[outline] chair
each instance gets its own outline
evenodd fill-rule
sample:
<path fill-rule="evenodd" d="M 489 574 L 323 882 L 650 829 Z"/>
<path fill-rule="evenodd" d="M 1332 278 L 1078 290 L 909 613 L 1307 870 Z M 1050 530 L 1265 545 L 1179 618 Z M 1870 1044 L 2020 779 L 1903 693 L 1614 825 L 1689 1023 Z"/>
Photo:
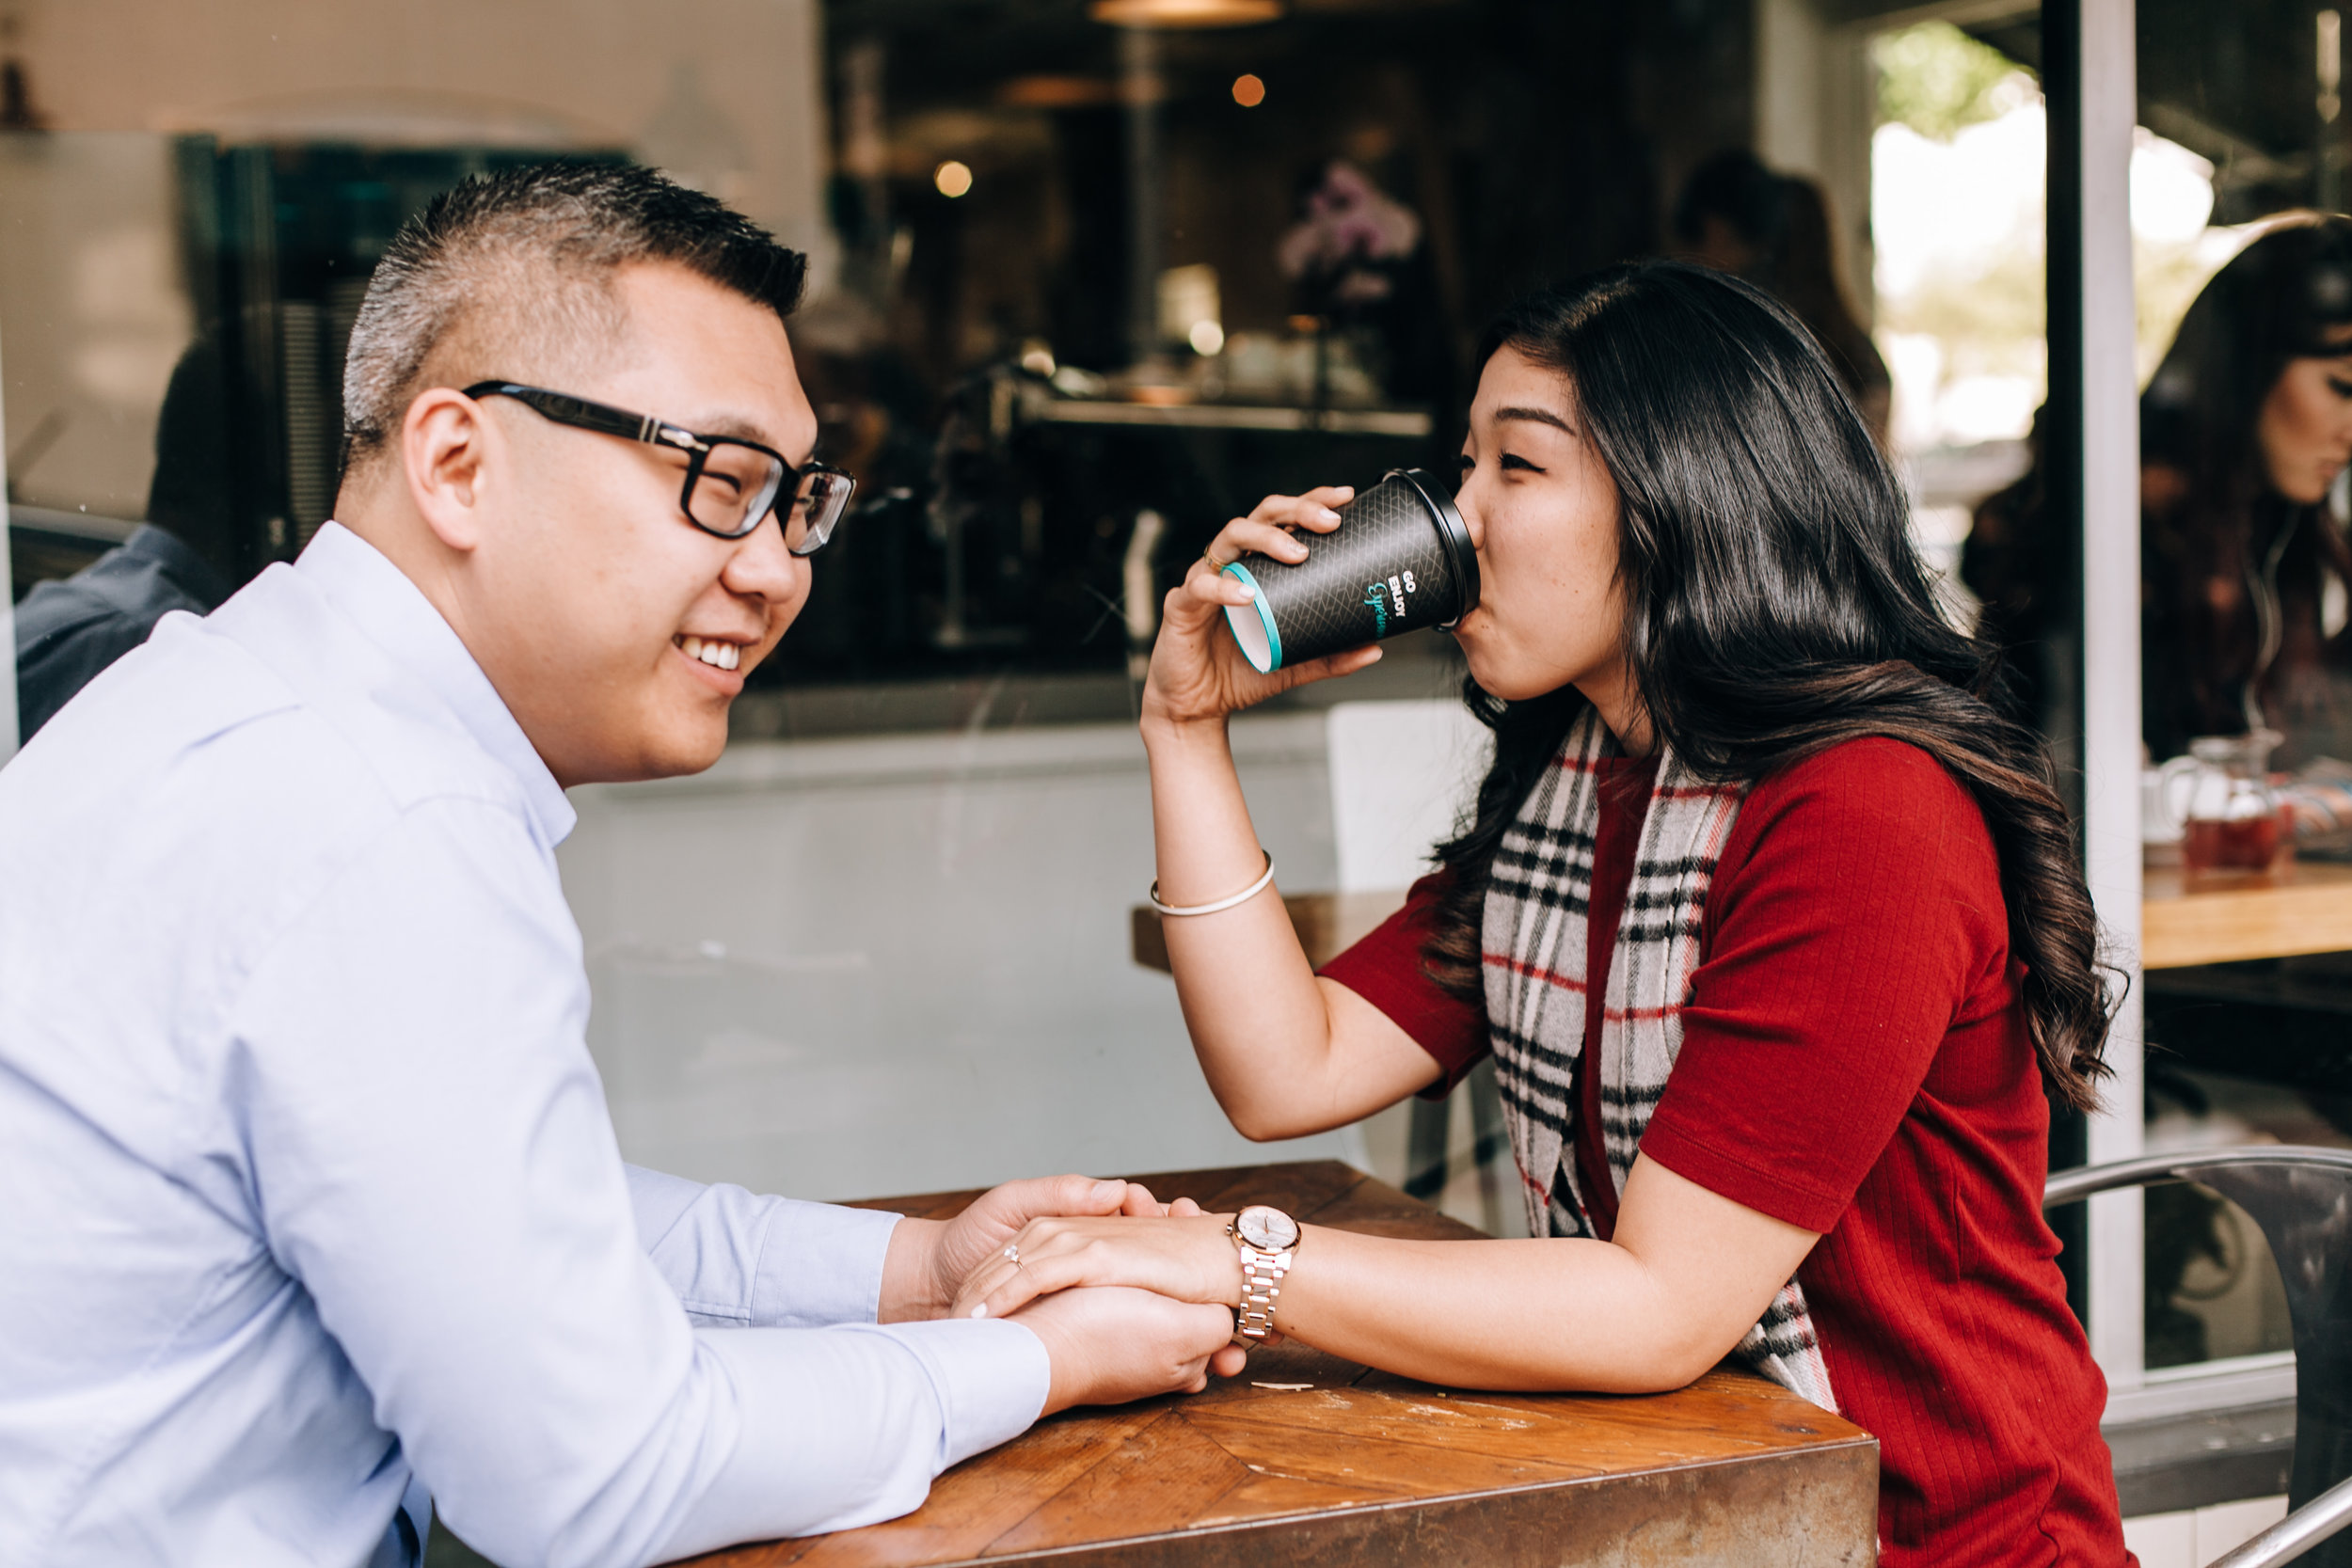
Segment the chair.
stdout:
<path fill-rule="evenodd" d="M 2288 1517 L 2217 1560 L 2211 1568 L 2265 1568 L 2295 1560 L 2314 1568 L 2352 1568 L 2352 1535 L 2338 1535 L 2352 1524 L 2352 1150 L 2281 1145 L 2158 1155 L 2059 1173 L 2047 1183 L 2044 1208 L 2077 1201 L 2098 1193 L 2176 1180 L 2193 1180 L 2233 1201 L 2260 1226 L 2282 1274 L 2296 1358 L 2296 1423 Z"/>
<path fill-rule="evenodd" d="M 1473 799 L 1491 754 L 1492 736 L 1457 700 L 1343 702 L 1327 714 L 1327 748 L 1340 893 L 1401 890 L 1427 872 L 1429 849 L 1454 832 L 1458 815 Z M 1483 1065 L 1465 1081 L 1475 1143 L 1472 1161 L 1480 1175 L 1484 1228 L 1496 1233 L 1503 1221 L 1504 1190 L 1496 1166 L 1509 1148 L 1491 1065 Z M 1405 1191 L 1416 1198 L 1432 1201 L 1448 1184 L 1449 1104 L 1415 1099 L 1409 1102 Z"/>

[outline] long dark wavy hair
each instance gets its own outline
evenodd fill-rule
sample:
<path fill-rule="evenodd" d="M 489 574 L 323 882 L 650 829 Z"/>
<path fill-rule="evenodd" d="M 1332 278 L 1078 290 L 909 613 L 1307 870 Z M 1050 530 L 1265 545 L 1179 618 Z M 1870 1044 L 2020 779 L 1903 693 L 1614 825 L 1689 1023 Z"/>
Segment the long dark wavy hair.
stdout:
<path fill-rule="evenodd" d="M 2296 503 L 2271 486 L 2257 433 L 2266 399 L 2293 359 L 2345 353 L 2328 334 L 2352 323 L 2352 220 L 2306 213 L 2286 218 L 2249 245 L 2213 277 L 2191 306 L 2141 400 L 2144 609 L 2144 733 L 2154 756 L 2174 755 L 2195 735 L 2233 733 L 2254 726 L 2282 695 L 2280 679 L 2326 662 L 2343 665 L 2347 650 L 2325 634 L 2320 608 L 2327 576 L 2352 579 L 2352 550 L 2328 503 Z"/>
<path fill-rule="evenodd" d="M 1885 736 L 1932 754 L 1979 803 L 1997 852 L 2013 955 L 2025 964 L 2021 1000 L 2049 1096 L 2071 1107 L 2092 1108 L 2110 1008 L 2096 921 L 2041 737 L 1995 711 L 1998 653 L 1949 625 L 1909 534 L 1905 496 L 1821 350 L 1789 312 L 1751 285 L 1690 264 L 1652 261 L 1616 267 L 1516 304 L 1485 335 L 1480 364 L 1506 345 L 1566 379 L 1589 439 L 1619 489 L 1618 577 L 1625 607 L 1624 657 L 1656 734 L 1694 771 L 1711 780 L 1754 782 L 1848 739 Z M 1495 847 L 1587 701 L 1572 687 L 1523 701 L 1499 701 L 1470 679 L 1464 693 L 1471 711 L 1495 732 L 1496 751 L 1468 827 L 1438 851 L 1452 875 L 1422 958 L 1431 976 L 1459 996 L 1481 995 L 1480 925 Z"/>

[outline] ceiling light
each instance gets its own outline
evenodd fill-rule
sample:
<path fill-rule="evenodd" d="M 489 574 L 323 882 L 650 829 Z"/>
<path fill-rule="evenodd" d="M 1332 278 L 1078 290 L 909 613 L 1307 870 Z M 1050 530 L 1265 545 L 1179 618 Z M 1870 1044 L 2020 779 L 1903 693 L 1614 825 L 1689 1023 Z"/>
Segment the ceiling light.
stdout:
<path fill-rule="evenodd" d="M 1258 75 L 1246 73 L 1236 78 L 1232 87 L 1232 95 L 1234 102 L 1242 107 L 1256 107 L 1264 101 L 1266 89 L 1263 81 Z"/>
<path fill-rule="evenodd" d="M 1089 12 L 1095 22 L 1136 28 L 1211 28 L 1257 24 L 1279 20 L 1283 9 L 1280 0 L 1092 0 Z"/>
<path fill-rule="evenodd" d="M 967 166 L 960 161 L 950 160 L 939 165 L 934 173 L 934 184 L 943 196 L 952 198 L 961 198 L 971 190 L 973 183 L 973 172 Z"/>

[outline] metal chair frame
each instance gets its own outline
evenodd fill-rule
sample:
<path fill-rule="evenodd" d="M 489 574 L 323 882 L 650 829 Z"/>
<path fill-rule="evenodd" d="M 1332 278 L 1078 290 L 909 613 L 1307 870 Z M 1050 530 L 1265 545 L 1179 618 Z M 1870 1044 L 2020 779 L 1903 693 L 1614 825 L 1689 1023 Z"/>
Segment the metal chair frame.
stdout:
<path fill-rule="evenodd" d="M 2297 1373 L 2296 1448 L 2286 1518 L 2212 1563 L 2211 1568 L 2269 1568 L 2294 1560 L 2313 1568 L 2352 1568 L 2352 1150 L 2280 1144 L 2159 1155 L 2058 1173 L 2045 1188 L 2044 1209 L 2106 1192 L 2179 1180 L 2194 1181 L 2233 1201 L 2261 1226 L 2280 1271 L 2292 1322 Z"/>

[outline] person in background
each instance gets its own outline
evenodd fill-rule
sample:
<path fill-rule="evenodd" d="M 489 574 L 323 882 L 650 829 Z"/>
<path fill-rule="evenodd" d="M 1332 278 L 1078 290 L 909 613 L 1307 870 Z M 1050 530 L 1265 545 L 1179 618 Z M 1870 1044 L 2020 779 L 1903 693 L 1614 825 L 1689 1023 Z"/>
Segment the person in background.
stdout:
<path fill-rule="evenodd" d="M 2332 492 L 2352 456 L 2352 219 L 2301 213 L 2277 221 L 2217 272 L 2191 306 L 2140 400 L 2143 737 L 2153 761 L 2180 754 L 2195 736 L 2240 734 L 2267 725 L 2285 734 L 2277 762 L 2289 768 L 2321 756 L 2352 757 L 2352 640 L 2345 631 L 2345 585 L 2352 580 L 2352 553 Z M 2027 475 L 1980 504 L 1962 561 L 1963 579 L 1983 603 L 1984 631 L 2008 642 L 2014 662 L 2028 673 L 2069 590 L 2058 570 L 2039 447 Z"/>
<path fill-rule="evenodd" d="M 171 374 L 158 420 L 155 467 L 144 523 L 123 543 L 69 579 L 38 583 L 15 610 L 19 739 L 27 742 L 85 685 L 148 637 L 161 617 L 178 610 L 202 616 L 220 605 L 242 580 L 231 526 L 226 468 L 229 446 L 220 356 L 213 341 L 201 338 L 182 356 Z"/>
<path fill-rule="evenodd" d="M 1994 653 L 1947 623 L 1912 537 L 1904 492 L 1813 337 L 1762 291 L 1715 270 L 1655 261 L 1611 270 L 1515 306 L 1489 330 L 1460 461 L 1459 513 L 1478 553 L 1481 596 L 1457 624 L 1470 709 L 1496 736 L 1472 817 L 1391 920 L 1315 974 L 1272 886 L 1227 736 L 1229 715 L 1298 683 L 1364 668 L 1376 646 L 1260 676 L 1222 624 L 1249 591 L 1216 568 L 1249 550 L 1295 563 L 1337 524 L 1341 488 L 1271 499 L 1226 527 L 1168 601 L 1141 705 L 1168 952 L 1200 1065 L 1237 1130 L 1262 1140 L 1338 1128 L 1494 1060 L 1532 1239 L 1416 1243 L 1306 1227 L 1279 1213 L 1033 1222 L 1014 1270 L 992 1261 L 961 1298 L 992 1315 L 1056 1286 L 1119 1282 L 1244 1306 L 1276 1334 L 1441 1388 L 1650 1390 L 1680 1386 L 1729 1356 L 1870 1431 L 1881 1443 L 1879 1560 L 1888 1566 L 2124 1562 L 2116 1487 L 2099 1425 L 2106 1400 L 2042 1214 L 2052 1105 L 2094 1106 L 2111 1002 L 2093 913 L 2043 744 L 1987 705 Z"/>
<path fill-rule="evenodd" d="M 1455 396 L 1453 352 L 1445 341 L 1444 318 L 1421 215 L 1380 188 L 1364 170 L 1346 159 L 1333 159 L 1300 179 L 1296 220 L 1277 245 L 1277 262 L 1292 285 L 1295 309 L 1364 342 L 1383 395 L 1392 402 L 1443 409 Z"/>
<path fill-rule="evenodd" d="M 1239 1364 L 1226 1310 L 1129 1291 L 1074 1295 L 1009 1323 L 936 1322 L 967 1275 L 1041 1213 L 1167 1212 L 1129 1184 L 1069 1177 L 1002 1185 L 947 1223 L 787 1200 L 625 1166 L 585 1037 L 590 993 L 554 851 L 574 822 L 569 785 L 699 772 L 722 753 L 732 702 L 792 622 L 854 485 L 810 455 L 817 430 L 786 336 L 804 261 L 716 201 L 641 168 L 553 165 L 505 172 L 446 194 L 391 241 L 358 314 L 345 372 L 345 465 L 335 520 L 204 620 L 178 613 L 66 706 L 0 774 L 0 1565 L 415 1565 L 425 1503 L 497 1562 L 635 1568 L 743 1541 L 869 1524 L 916 1507 L 938 1472 L 1065 1405 L 1180 1391 Z"/>
<path fill-rule="evenodd" d="M 1883 449 L 1888 437 L 1892 383 L 1885 363 L 1851 306 L 1837 275 L 1832 221 L 1825 195 L 1813 181 L 1774 172 L 1746 150 L 1732 149 L 1709 157 L 1691 174 L 1675 207 L 1673 230 L 1691 259 L 1757 284 L 1787 304 L 1826 350 L 1874 437 Z"/>

